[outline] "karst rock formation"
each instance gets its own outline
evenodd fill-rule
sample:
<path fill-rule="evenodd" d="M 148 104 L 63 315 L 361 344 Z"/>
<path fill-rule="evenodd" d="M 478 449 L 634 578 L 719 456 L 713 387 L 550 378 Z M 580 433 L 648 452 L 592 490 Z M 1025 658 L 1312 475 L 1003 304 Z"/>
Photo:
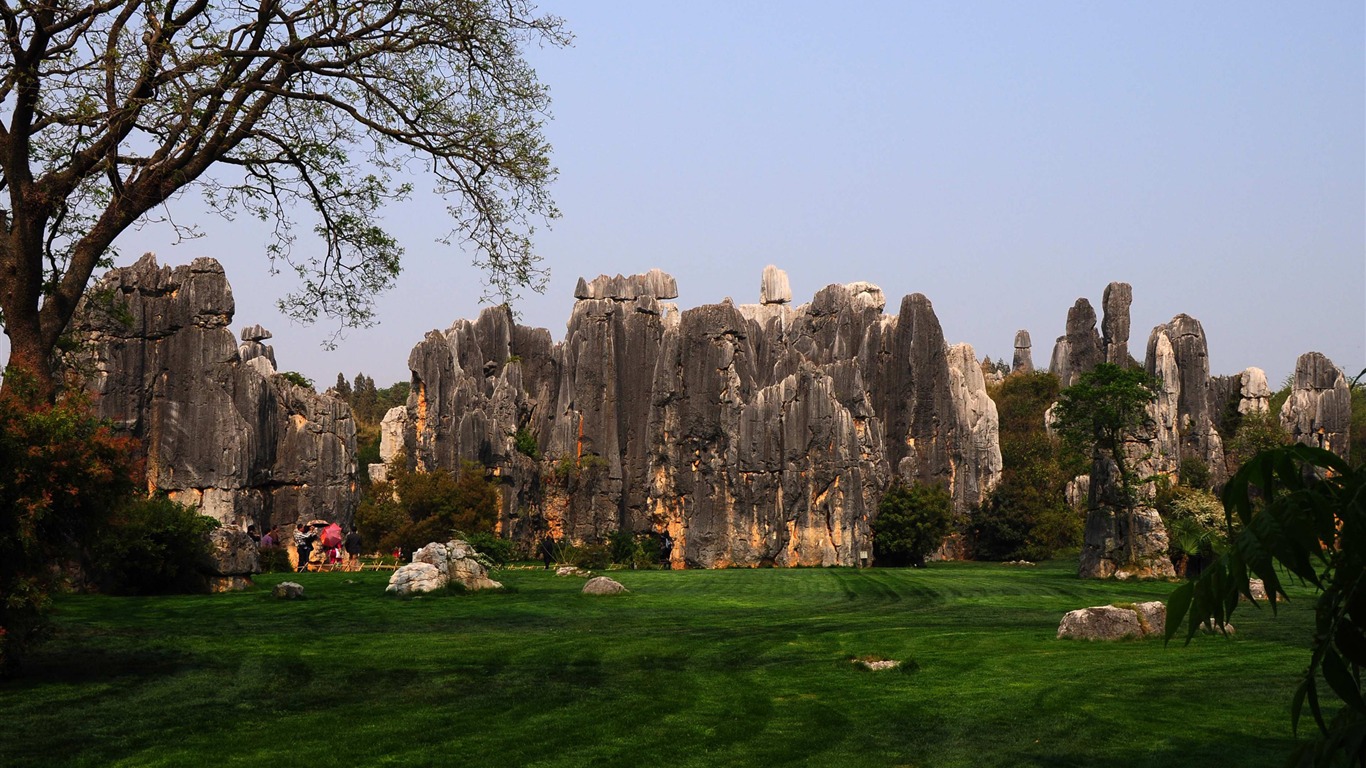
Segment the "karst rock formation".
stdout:
<path fill-rule="evenodd" d="M 856 565 L 871 555 L 871 527 L 881 495 L 894 481 L 936 484 L 949 490 L 962 521 L 1002 477 L 998 416 L 983 368 L 971 345 L 948 345 L 929 299 L 907 295 L 889 315 L 883 291 L 870 283 L 831 284 L 797 307 L 785 272 L 770 265 L 761 275 L 758 304 L 718 303 L 680 311 L 676 281 L 663 271 L 579 281 L 564 340 L 556 343 L 548 330 L 519 326 L 505 305 L 428 334 L 410 352 L 411 398 L 382 419 L 380 455 L 420 471 L 478 462 L 501 484 L 501 534 L 529 543 L 546 536 L 582 543 L 601 540 L 617 530 L 669 536 L 674 567 Z M 255 324 L 232 334 L 233 297 L 222 267 L 209 258 L 169 269 L 149 254 L 132 266 L 111 271 L 91 289 L 72 327 L 82 342 L 67 362 L 86 377 L 97 414 L 142 439 L 148 490 L 162 490 L 233 527 L 283 525 L 317 517 L 349 523 L 355 508 L 355 427 L 346 403 L 293 384 L 278 373 L 268 331 Z M 1192 461 L 1206 467 L 1211 487 L 1226 479 L 1222 442 L 1243 415 L 1268 412 L 1271 395 L 1264 371 L 1253 367 L 1232 376 L 1210 376 L 1206 338 L 1199 321 L 1182 313 L 1151 330 L 1142 365 L 1158 384 L 1145 424 L 1127 439 L 1126 454 L 1144 481 L 1137 510 L 1121 511 L 1115 467 L 1101 455 L 1071 489 L 1069 499 L 1085 507 L 1086 523 L 1080 570 L 1083 576 L 1170 575 L 1167 535 L 1153 504 L 1156 477 L 1175 481 Z M 1129 352 L 1131 286 L 1114 282 L 1104 290 L 1099 321 L 1087 298 L 1076 300 L 1053 352 L 1049 370 L 1068 385 L 1102 362 L 1139 366 Z M 1292 395 L 1277 417 L 1291 438 L 1347 455 L 1350 391 L 1342 372 L 1320 353 L 1299 358 Z M 1016 333 L 1012 376 L 1033 369 L 1028 331 Z M 372 480 L 384 479 L 384 464 L 368 467 Z"/>
<path fill-rule="evenodd" d="M 663 272 L 580 280 L 564 342 L 553 343 L 548 331 L 517 326 L 507 308 L 488 308 L 474 321 L 459 320 L 444 332 L 431 332 L 410 354 L 413 390 L 406 413 L 390 415 L 403 428 L 408 459 L 418 470 L 480 460 L 504 480 L 504 531 L 527 541 L 544 534 L 589 542 L 618 530 L 669 534 L 675 564 L 688 567 L 854 565 L 871 550 L 869 525 L 881 495 L 894 479 L 938 484 L 950 490 L 960 510 L 977 503 L 1001 475 L 996 413 L 971 347 L 948 348 L 929 300 L 918 294 L 905 297 L 897 315 L 886 316 L 883 292 L 867 282 L 828 286 L 803 306 L 793 307 L 786 273 L 771 266 L 762 274 L 759 304 L 720 303 L 679 311 L 676 282 Z M 516 450 L 518 433 L 535 439 L 537 459 Z"/>
<path fill-rule="evenodd" d="M 96 414 L 141 439 L 148 491 L 163 490 L 172 498 L 237 529 L 255 523 L 261 531 L 317 517 L 349 523 L 355 507 L 355 430 L 348 404 L 294 384 L 277 374 L 269 333 L 258 325 L 244 329 L 240 346 L 229 327 L 234 315 L 234 298 L 221 265 L 205 257 L 175 268 L 159 266 L 151 253 L 132 265 L 109 272 L 90 289 L 72 325 L 82 343 L 69 364 L 86 376 Z"/>

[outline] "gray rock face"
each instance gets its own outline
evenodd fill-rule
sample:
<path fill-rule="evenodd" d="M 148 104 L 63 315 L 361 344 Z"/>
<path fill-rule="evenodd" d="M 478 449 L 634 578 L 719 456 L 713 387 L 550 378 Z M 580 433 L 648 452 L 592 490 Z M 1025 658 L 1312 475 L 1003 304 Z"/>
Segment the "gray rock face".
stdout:
<path fill-rule="evenodd" d="M 644 297 L 659 299 L 671 299 L 677 297 L 677 285 L 673 277 L 656 268 L 642 275 L 608 277 L 604 274 L 587 283 L 580 277 L 575 290 L 575 298 L 580 300 L 589 299 L 605 299 L 617 301 L 631 301 Z"/>
<path fill-rule="evenodd" d="M 1178 469 L 1182 460 L 1195 459 L 1209 467 L 1211 482 L 1217 486 L 1227 478 L 1222 441 L 1216 429 L 1217 410 L 1211 406 L 1211 382 L 1206 339 L 1200 321 L 1181 313 L 1166 324 L 1155 327 L 1148 344 L 1148 360 L 1157 358 L 1158 336 L 1164 337 L 1170 345 L 1172 358 L 1176 369 L 1176 419 L 1179 436 L 1179 451 L 1174 458 Z"/>
<path fill-rule="evenodd" d="M 96 412 L 140 439 L 145 459 L 148 486 L 242 531 L 252 522 L 264 531 L 277 524 L 288 527 L 304 516 L 350 522 L 355 506 L 353 483 L 355 432 L 347 404 L 296 386 L 274 374 L 273 352 L 259 341 L 270 336 L 263 328 L 248 327 L 240 349 L 229 329 L 234 310 L 232 293 L 220 264 L 208 258 L 175 268 L 160 267 L 151 253 L 132 266 L 111 271 L 89 292 L 72 325 L 85 341 L 84 350 L 72 364 L 86 375 Z"/>
<path fill-rule="evenodd" d="M 503 478 L 503 532 L 525 541 L 566 538 L 578 542 L 599 540 L 617 529 L 669 535 L 674 566 L 853 565 L 869 545 L 869 520 L 894 473 L 909 481 L 939 483 L 965 504 L 991 486 L 999 469 L 978 466 L 991 451 L 996 418 L 974 363 L 953 374 L 939 323 L 928 300 L 918 294 L 904 299 L 899 316 L 885 317 L 882 289 L 867 283 L 828 286 L 799 308 L 773 303 L 737 307 L 729 302 L 680 311 L 658 299 L 675 294 L 672 277 L 655 274 L 581 281 L 564 342 L 552 345 L 547 331 L 516 326 L 506 309 L 486 309 L 475 322 L 459 321 L 444 333 L 432 332 L 410 354 L 413 383 L 403 440 L 414 468 L 453 467 L 462 457 L 482 461 Z M 514 435 L 534 436 L 540 461 L 516 452 Z M 760 297 L 772 301 L 783 293 L 765 289 Z"/>
<path fill-rule="evenodd" d="M 1019 330 L 1015 336 L 1014 345 L 1014 352 L 1011 372 L 1030 373 L 1035 371 L 1032 356 L 1032 346 L 1030 336 L 1027 330 Z"/>
<path fill-rule="evenodd" d="M 208 559 L 205 564 L 208 571 L 215 576 L 248 576 L 260 572 L 258 548 L 255 543 L 244 530 L 219 526 L 208 534 Z"/>
<path fill-rule="evenodd" d="M 1236 410 L 1241 414 L 1258 413 L 1265 413 L 1269 411 L 1269 403 L 1272 392 L 1269 387 L 1265 372 L 1261 368 L 1251 367 L 1242 371 L 1238 378 L 1239 403 Z"/>
<path fill-rule="evenodd" d="M 1135 364 L 1128 351 L 1128 344 L 1130 333 L 1130 309 L 1132 302 L 1132 289 L 1129 283 L 1112 282 L 1105 289 L 1102 302 L 1103 309 L 1102 340 L 1105 362 L 1123 366 L 1130 366 Z"/>
<path fill-rule="evenodd" d="M 1057 339 L 1050 364 L 1050 372 L 1058 376 L 1063 388 L 1076 383 L 1081 375 L 1094 369 L 1096 365 L 1106 360 L 1101 337 L 1096 328 L 1097 318 L 1094 310 L 1087 299 L 1081 297 L 1068 312 L 1065 335 Z"/>
<path fill-rule="evenodd" d="M 1280 422 L 1296 442 L 1330 450 L 1345 458 L 1349 458 L 1351 403 L 1350 389 L 1343 374 L 1327 357 L 1316 351 L 1302 354 L 1297 360 L 1293 390 L 1280 412 Z"/>
<path fill-rule="evenodd" d="M 1142 483 L 1136 490 L 1140 499 L 1130 511 L 1122 501 L 1122 487 L 1114 461 L 1099 455 L 1094 458 L 1089 490 L 1088 510 L 1079 565 L 1079 575 L 1084 578 L 1110 578 L 1122 571 L 1134 576 L 1146 578 L 1175 576 L 1175 571 L 1167 553 L 1169 540 L 1160 516 L 1153 506 L 1153 483 Z M 1125 443 L 1126 462 L 1139 467 L 1148 448 L 1148 441 L 1139 436 Z"/>
<path fill-rule="evenodd" d="M 958 475 L 954 484 L 955 499 L 959 508 L 969 508 L 981 502 L 1000 478 L 1003 468 L 1000 446 L 999 419 L 995 402 L 987 395 L 985 379 L 972 347 L 966 343 L 951 346 L 948 356 L 950 367 L 950 383 L 957 434 L 960 439 L 955 442 L 953 459 Z"/>

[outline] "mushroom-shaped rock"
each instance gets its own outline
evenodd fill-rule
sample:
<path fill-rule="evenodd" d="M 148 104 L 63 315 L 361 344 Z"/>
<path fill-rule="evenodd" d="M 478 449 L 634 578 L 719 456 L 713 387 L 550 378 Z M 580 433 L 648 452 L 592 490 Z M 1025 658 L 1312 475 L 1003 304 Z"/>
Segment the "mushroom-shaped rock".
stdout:
<path fill-rule="evenodd" d="M 253 342 L 260 342 L 272 338 L 272 333 L 259 324 L 244 327 L 239 337 L 244 341 Z"/>
<path fill-rule="evenodd" d="M 1017 331 L 1014 342 L 1014 352 L 1012 364 L 1012 372 L 1030 373 L 1034 371 L 1031 337 L 1026 329 Z"/>
<path fill-rule="evenodd" d="M 625 587 L 618 582 L 608 577 L 603 576 L 599 576 L 591 579 L 585 584 L 582 590 L 582 594 L 603 595 L 611 595 L 623 593 L 628 591 Z"/>

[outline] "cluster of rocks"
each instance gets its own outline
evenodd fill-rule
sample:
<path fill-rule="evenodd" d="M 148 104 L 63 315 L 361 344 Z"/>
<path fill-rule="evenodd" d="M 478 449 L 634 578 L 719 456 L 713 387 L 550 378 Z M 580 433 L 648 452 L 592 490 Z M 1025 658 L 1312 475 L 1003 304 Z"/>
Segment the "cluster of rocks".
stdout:
<path fill-rule="evenodd" d="M 679 311 L 675 280 L 662 272 L 581 280 L 564 342 L 553 343 L 548 331 L 516 325 L 507 307 L 488 308 L 475 321 L 459 320 L 444 332 L 431 331 L 409 356 L 413 390 L 407 407 L 387 414 L 384 435 L 404 435 L 381 450 L 386 462 L 401 446 L 415 469 L 453 468 L 464 459 L 489 465 L 504 481 L 503 531 L 528 542 L 547 534 L 576 541 L 598 540 L 615 531 L 668 533 L 675 567 L 854 565 L 870 547 L 869 523 L 880 497 L 893 478 L 944 485 L 962 511 L 979 501 L 1001 475 L 997 414 L 971 346 L 948 346 L 928 298 L 907 295 L 895 316 L 884 315 L 884 293 L 868 282 L 828 286 L 805 305 L 793 307 L 786 274 L 770 266 L 761 278 L 760 304 L 721 303 Z M 536 450 L 518 453 L 518 438 L 535 440 Z"/>
<path fill-rule="evenodd" d="M 150 252 L 131 266 L 110 271 L 89 290 L 72 324 L 83 343 L 67 363 L 86 377 L 96 413 L 141 440 L 148 491 L 160 490 L 239 532 L 254 523 L 262 531 L 281 524 L 287 536 L 295 521 L 319 518 L 349 523 L 355 507 L 355 427 L 348 404 L 297 385 L 277 373 L 273 348 L 264 343 L 272 335 L 257 324 L 243 329 L 239 345 L 230 328 L 235 308 L 232 292 L 221 265 L 204 257 L 174 268 L 160 266 Z M 219 571 L 222 578 L 242 576 L 242 570 Z"/>
<path fill-rule="evenodd" d="M 486 589 L 502 589 L 502 584 L 489 578 L 487 568 L 479 561 L 476 549 L 463 540 L 455 539 L 444 543 L 432 542 L 414 552 L 410 563 L 399 568 L 392 574 L 386 592 L 400 595 L 429 592 L 445 588 L 454 583 L 470 591 Z"/>

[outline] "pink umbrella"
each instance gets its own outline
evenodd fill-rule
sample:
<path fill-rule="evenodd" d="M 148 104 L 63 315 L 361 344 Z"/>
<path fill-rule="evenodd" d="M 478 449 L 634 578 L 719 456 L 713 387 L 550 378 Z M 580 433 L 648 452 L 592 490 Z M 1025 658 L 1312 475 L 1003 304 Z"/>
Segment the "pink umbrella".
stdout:
<path fill-rule="evenodd" d="M 343 539 L 341 528 L 338 524 L 332 523 L 325 527 L 320 537 L 324 548 L 331 548 L 339 546 Z"/>

